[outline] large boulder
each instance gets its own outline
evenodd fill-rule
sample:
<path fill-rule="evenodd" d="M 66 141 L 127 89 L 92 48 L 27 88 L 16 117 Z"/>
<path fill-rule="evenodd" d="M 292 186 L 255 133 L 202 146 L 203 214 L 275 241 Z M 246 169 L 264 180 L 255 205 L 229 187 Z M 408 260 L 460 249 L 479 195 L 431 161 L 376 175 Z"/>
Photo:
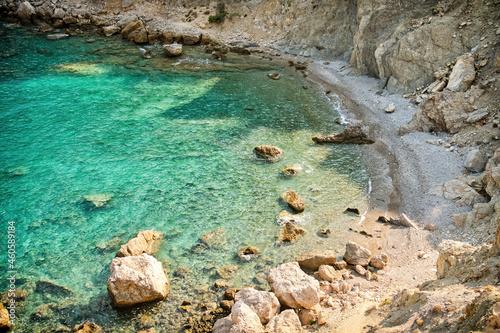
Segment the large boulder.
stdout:
<path fill-rule="evenodd" d="M 450 75 L 448 83 L 446 88 L 453 91 L 466 91 L 470 87 L 476 76 L 475 65 L 476 60 L 474 54 L 468 53 L 457 58 L 456 62 Z"/>
<path fill-rule="evenodd" d="M 302 234 L 306 232 L 303 228 L 297 226 L 290 222 L 287 222 L 282 228 L 279 238 L 279 242 L 293 242 L 297 240 L 301 237 Z"/>
<path fill-rule="evenodd" d="M 322 265 L 332 265 L 336 262 L 336 258 L 335 254 L 329 252 L 321 251 L 313 251 L 295 258 L 295 262 L 296 260 L 302 268 L 312 269 L 314 270 L 318 269 Z"/>
<path fill-rule="evenodd" d="M 200 43 L 201 37 L 201 33 L 197 33 L 195 34 L 184 34 L 182 37 L 182 43 L 186 45 L 194 45 Z"/>
<path fill-rule="evenodd" d="M 274 162 L 280 159 L 284 152 L 281 148 L 274 146 L 266 145 L 262 145 L 254 148 L 254 150 L 255 154 L 269 161 Z"/>
<path fill-rule="evenodd" d="M 212 333 L 229 333 L 230 330 L 233 325 L 233 322 L 231 318 L 231 315 L 228 316 L 223 318 L 218 319 L 213 326 L 212 331 Z"/>
<path fill-rule="evenodd" d="M 141 303 L 165 299 L 169 289 L 169 282 L 165 272 L 160 262 L 153 257 L 145 253 L 138 256 L 118 257 L 113 260 L 110 267 L 110 276 L 108 280 L 108 289 L 112 296 L 117 307 L 126 307 Z"/>
<path fill-rule="evenodd" d="M 334 268 L 333 266 L 327 265 L 321 265 L 318 269 L 319 277 L 320 275 L 321 279 L 326 281 L 331 282 L 342 279 L 342 273 Z"/>
<path fill-rule="evenodd" d="M 270 319 L 278 313 L 280 309 L 280 304 L 278 299 L 272 292 L 260 291 L 254 289 L 249 287 L 246 287 L 237 292 L 235 296 L 235 301 L 238 302 L 239 301 L 249 306 L 258 316 L 262 324 L 268 323 Z"/>
<path fill-rule="evenodd" d="M 304 201 L 300 198 L 298 194 L 292 190 L 288 190 L 281 195 L 282 200 L 286 202 L 288 206 L 297 212 L 301 212 L 304 211 L 305 207 Z"/>
<path fill-rule="evenodd" d="M 346 250 L 344 256 L 344 260 L 349 264 L 354 266 L 356 265 L 367 266 L 370 261 L 371 251 L 363 247 L 362 246 L 351 241 L 348 241 L 346 245 Z"/>
<path fill-rule="evenodd" d="M 231 318 L 234 324 L 230 330 L 230 333 L 235 333 L 239 332 L 244 333 L 258 333 L 263 332 L 263 327 L 259 318 L 257 314 L 247 305 L 240 301 L 234 304 L 231 311 Z"/>
<path fill-rule="evenodd" d="M 177 57 L 182 55 L 183 51 L 182 46 L 181 44 L 174 43 L 172 44 L 164 44 L 163 46 L 163 50 L 166 56 L 169 57 Z"/>
<path fill-rule="evenodd" d="M 111 25 L 109 26 L 105 26 L 102 28 L 105 35 L 106 36 L 111 36 L 119 32 L 120 30 L 119 26 Z"/>
<path fill-rule="evenodd" d="M 478 149 L 472 149 L 468 154 L 466 160 L 464 164 L 464 167 L 470 171 L 478 173 L 483 171 L 485 166 L 487 162 L 487 159 L 484 153 Z"/>
<path fill-rule="evenodd" d="M 138 20 L 134 20 L 134 21 L 129 22 L 123 29 L 121 33 L 123 38 L 126 39 L 133 41 L 139 44 L 148 43 L 148 35 L 145 27 L 142 21 Z"/>
<path fill-rule="evenodd" d="M 31 17 L 36 14 L 36 12 L 34 8 L 28 1 L 23 1 L 19 6 L 17 12 L 17 14 L 20 20 L 26 23 L 28 23 L 31 21 Z"/>
<path fill-rule="evenodd" d="M 326 136 L 321 136 L 313 137 L 312 140 L 317 143 L 340 143 L 363 144 L 371 144 L 376 142 L 368 136 L 368 128 L 359 122 L 352 122 L 347 125 L 343 132 L 337 133 L 333 133 Z"/>
<path fill-rule="evenodd" d="M 136 256 L 145 253 L 150 255 L 156 253 L 163 240 L 164 233 L 150 230 L 146 230 L 138 233 L 135 237 L 130 240 L 124 245 L 123 244 L 117 253 L 116 252 L 116 257 Z"/>
<path fill-rule="evenodd" d="M 458 266 L 463 266 L 463 258 L 471 257 L 473 253 L 478 249 L 471 245 L 464 243 L 456 241 L 448 240 L 444 240 L 438 245 L 437 249 L 439 253 L 439 256 L 436 264 L 437 268 L 437 275 L 438 279 L 445 278 L 452 276 L 455 271 L 461 267 Z"/>
<path fill-rule="evenodd" d="M 320 301 L 320 289 L 319 282 L 312 277 L 304 273 L 297 262 L 289 262 L 281 265 L 269 272 L 268 281 L 272 290 L 281 303 L 293 309 L 299 309 L 303 308 L 310 309 L 316 306 Z"/>
<path fill-rule="evenodd" d="M 266 326 L 266 332 L 271 333 L 298 333 L 302 332 L 301 322 L 298 316 L 294 310 L 288 309 L 276 316 L 274 316 Z"/>

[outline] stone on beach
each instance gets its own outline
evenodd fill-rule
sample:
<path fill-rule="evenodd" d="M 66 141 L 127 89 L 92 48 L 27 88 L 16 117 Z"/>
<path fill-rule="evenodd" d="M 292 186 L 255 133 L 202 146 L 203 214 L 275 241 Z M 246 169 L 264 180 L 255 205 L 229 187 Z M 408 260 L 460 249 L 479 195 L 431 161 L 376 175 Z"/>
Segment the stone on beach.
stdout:
<path fill-rule="evenodd" d="M 303 308 L 310 309 L 320 303 L 320 289 L 319 282 L 312 277 L 304 273 L 297 262 L 289 262 L 281 265 L 269 272 L 268 281 L 272 290 L 281 303 L 293 309 L 299 309 Z"/>
<path fill-rule="evenodd" d="M 478 149 L 473 149 L 468 153 L 465 163 L 464 161 L 464 166 L 467 170 L 478 173 L 483 171 L 486 164 L 487 163 L 487 159 L 484 153 Z"/>
<path fill-rule="evenodd" d="M 376 255 L 372 257 L 371 257 L 369 265 L 373 267 L 379 269 L 384 269 L 387 265 L 388 261 L 388 257 L 386 254 L 382 253 L 383 254 Z"/>
<path fill-rule="evenodd" d="M 273 333 L 298 333 L 302 332 L 301 322 L 298 316 L 294 310 L 289 309 L 282 312 L 278 315 L 274 316 L 266 326 L 266 332 Z"/>
<path fill-rule="evenodd" d="M 352 265 L 356 265 L 367 266 L 370 261 L 371 251 L 363 247 L 362 246 L 351 241 L 348 241 L 346 245 L 346 250 L 344 255 L 344 259 L 348 264 Z"/>
<path fill-rule="evenodd" d="M 304 232 L 305 234 L 305 230 L 297 226 L 290 222 L 287 222 L 282 228 L 279 239 L 280 242 L 292 242 L 298 239 Z"/>
<path fill-rule="evenodd" d="M 295 258 L 295 261 L 297 261 L 301 267 L 314 270 L 318 269 L 322 265 L 332 265 L 336 262 L 336 258 L 335 254 L 329 252 L 321 251 L 313 251 Z"/>
<path fill-rule="evenodd" d="M 172 44 L 167 44 L 163 45 L 163 50 L 166 56 L 169 57 L 177 57 L 182 55 L 183 51 L 182 46 L 181 44 L 174 43 Z"/>
<path fill-rule="evenodd" d="M 131 239 L 124 245 L 123 244 L 117 253 L 116 252 L 116 257 L 136 256 L 144 253 L 152 255 L 158 251 L 158 249 L 162 242 L 165 233 L 148 230 L 137 233 L 135 237 Z"/>
<path fill-rule="evenodd" d="M 303 201 L 299 196 L 297 193 L 292 190 L 288 190 L 281 195 L 282 200 L 286 202 L 288 206 L 297 212 L 301 212 L 305 210 L 305 205 Z"/>
<path fill-rule="evenodd" d="M 108 280 L 108 289 L 112 296 L 117 307 L 126 307 L 141 303 L 165 299 L 169 289 L 169 282 L 165 272 L 160 262 L 153 257 L 145 253 L 138 256 L 118 257 L 113 260 L 110 267 L 110 276 Z"/>
<path fill-rule="evenodd" d="M 280 304 L 278 299 L 272 292 L 262 291 L 255 290 L 254 288 L 246 287 L 237 292 L 235 296 L 235 302 L 242 302 L 249 306 L 259 317 L 262 324 L 268 323 L 270 319 L 278 313 L 280 309 Z"/>
<path fill-rule="evenodd" d="M 253 311 L 251 307 L 241 301 L 237 301 L 232 308 L 231 314 L 231 318 L 234 324 L 230 331 L 232 333 L 240 332 L 243 333 L 252 333 L 263 332 L 263 327 L 260 319 L 258 315 Z"/>
<path fill-rule="evenodd" d="M 347 125 L 343 132 L 339 133 L 333 133 L 326 136 L 321 136 L 313 137 L 312 140 L 317 143 L 341 143 L 364 144 L 371 144 L 376 141 L 372 139 L 368 136 L 368 129 L 363 125 L 359 122 L 352 122 Z"/>
<path fill-rule="evenodd" d="M 328 265 L 321 265 L 318 270 L 319 275 L 323 281 L 324 280 L 330 282 L 337 280 L 341 280 L 343 275 L 332 266 Z"/>
<path fill-rule="evenodd" d="M 284 152 L 281 148 L 274 146 L 266 145 L 262 145 L 254 148 L 254 151 L 258 156 L 270 161 L 274 162 L 280 159 Z"/>

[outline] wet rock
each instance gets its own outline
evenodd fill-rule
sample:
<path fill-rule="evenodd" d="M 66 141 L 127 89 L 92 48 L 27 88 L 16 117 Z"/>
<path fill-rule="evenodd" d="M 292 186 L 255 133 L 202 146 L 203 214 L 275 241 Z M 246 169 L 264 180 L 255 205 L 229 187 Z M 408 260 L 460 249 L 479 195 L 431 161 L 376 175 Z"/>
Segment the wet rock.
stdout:
<path fill-rule="evenodd" d="M 162 242 L 165 233 L 148 230 L 140 232 L 133 238 L 120 248 L 118 252 L 116 253 L 116 257 L 136 256 L 144 253 L 152 255 L 157 252 Z"/>
<path fill-rule="evenodd" d="M 181 44 L 174 43 L 172 44 L 164 44 L 163 46 L 163 50 L 166 56 L 169 57 L 177 57 L 182 55 L 183 51 L 182 46 Z"/>
<path fill-rule="evenodd" d="M 229 49 L 230 52 L 236 53 L 242 55 L 250 55 L 251 53 L 248 49 L 242 46 L 231 46 Z"/>
<path fill-rule="evenodd" d="M 283 154 L 283 150 L 278 147 L 266 145 L 262 145 L 254 148 L 254 151 L 258 156 L 270 161 L 274 162 L 280 159 Z"/>
<path fill-rule="evenodd" d="M 224 298 L 230 300 L 234 300 L 237 290 L 233 288 L 228 288 L 228 289 L 224 291 Z"/>
<path fill-rule="evenodd" d="M 269 77 L 274 80 L 278 80 L 282 77 L 278 74 L 280 73 L 271 73 L 267 75 L 269 76 L 267 77 Z"/>
<path fill-rule="evenodd" d="M 320 276 L 322 280 L 326 281 L 331 282 L 342 279 L 342 274 L 338 271 L 332 266 L 328 265 L 321 265 L 318 270 L 319 276 Z"/>
<path fill-rule="evenodd" d="M 231 316 L 228 316 L 217 320 L 214 325 L 213 328 L 212 332 L 215 333 L 229 333 L 230 330 L 233 324 L 233 322 L 231 318 Z"/>
<path fill-rule="evenodd" d="M 27 1 L 23 1 L 19 6 L 17 11 L 17 15 L 21 21 L 27 23 L 31 22 L 31 17 L 36 14 L 36 12 L 32 5 Z"/>
<path fill-rule="evenodd" d="M 235 298 L 235 302 L 242 302 L 249 306 L 258 316 L 262 324 L 268 323 L 271 318 L 279 312 L 280 308 L 280 304 L 278 299 L 273 293 L 264 291 L 259 291 L 249 287 L 242 289 L 236 293 Z"/>
<path fill-rule="evenodd" d="M 323 228 L 318 231 L 318 235 L 322 237 L 329 237 L 331 234 L 331 230 L 329 229 Z"/>
<path fill-rule="evenodd" d="M 470 171 L 477 173 L 482 172 L 487 162 L 486 155 L 485 157 L 484 153 L 477 149 L 472 149 L 468 154 L 466 160 L 464 164 L 464 167 Z"/>
<path fill-rule="evenodd" d="M 263 332 L 263 328 L 259 318 L 257 314 L 247 305 L 241 301 L 237 301 L 232 308 L 231 317 L 234 325 L 229 332 L 234 333 L 238 332 L 245 333 L 257 333 Z"/>
<path fill-rule="evenodd" d="M 340 143 L 363 144 L 371 144 L 375 142 L 374 140 L 368 137 L 368 129 L 359 122 L 353 122 L 349 123 L 344 131 L 340 133 L 334 133 L 324 136 L 313 137 L 312 140 L 317 143 Z"/>
<path fill-rule="evenodd" d="M 300 267 L 308 269 L 317 270 L 320 266 L 325 265 L 332 265 L 336 262 L 336 258 L 335 254 L 329 252 L 319 251 L 313 251 L 295 258 L 295 261 L 299 262 Z"/>
<path fill-rule="evenodd" d="M 3 304 L 0 303 L 0 330 L 2 330 L 10 328 L 11 326 L 8 310 L 4 308 Z"/>
<path fill-rule="evenodd" d="M 46 39 L 49 40 L 53 40 L 53 41 L 57 40 L 66 39 L 70 37 L 70 35 L 68 34 L 56 33 L 58 34 L 50 34 L 46 36 Z"/>
<path fill-rule="evenodd" d="M 227 235 L 226 229 L 218 228 L 211 231 L 204 235 L 200 238 L 200 242 L 205 245 L 209 248 L 218 249 L 223 249 L 226 243 Z"/>
<path fill-rule="evenodd" d="M 89 203 L 93 205 L 94 208 L 98 208 L 103 206 L 111 200 L 113 196 L 108 194 L 100 193 L 99 194 L 95 194 L 89 195 L 84 196 L 84 200 Z"/>
<path fill-rule="evenodd" d="M 106 36 L 111 36 L 119 32 L 120 32 L 120 28 L 118 26 L 112 25 L 110 26 L 106 26 L 102 28 L 105 35 Z"/>
<path fill-rule="evenodd" d="M 353 265 L 357 265 L 366 266 L 369 264 L 369 260 L 372 252 L 362 246 L 351 241 L 348 241 L 346 245 L 346 250 L 344 255 L 344 259 L 348 264 Z"/>
<path fill-rule="evenodd" d="M 174 41 L 174 35 L 173 31 L 169 30 L 162 32 L 159 39 L 165 44 L 172 44 Z"/>
<path fill-rule="evenodd" d="M 290 177 L 296 175 L 302 169 L 298 166 L 286 166 L 285 169 L 282 170 L 283 175 Z"/>
<path fill-rule="evenodd" d="M 224 289 L 232 287 L 232 283 L 229 282 L 229 281 L 222 279 L 216 279 L 218 280 L 214 281 L 213 287 L 216 289 Z"/>
<path fill-rule="evenodd" d="M 217 274 L 223 279 L 229 279 L 233 277 L 236 273 L 238 271 L 239 267 L 238 265 L 227 265 L 216 270 Z"/>
<path fill-rule="evenodd" d="M 304 273 L 297 262 L 289 262 L 281 265 L 269 272 L 268 281 L 272 290 L 281 303 L 291 308 L 296 309 L 305 308 L 310 309 L 319 304 L 320 298 L 319 290 L 320 292 L 319 282 L 312 277 Z"/>
<path fill-rule="evenodd" d="M 351 213 L 358 215 L 360 215 L 360 212 L 358 208 L 352 208 L 348 207 L 345 211 L 344 213 L 348 212 Z"/>
<path fill-rule="evenodd" d="M 96 243 L 96 248 L 100 249 L 101 250 L 111 250 L 116 248 L 120 246 L 123 242 L 119 237 L 115 237 L 105 242 L 101 242 L 97 244 Z"/>
<path fill-rule="evenodd" d="M 234 300 L 222 300 L 220 303 L 220 307 L 225 310 L 228 311 L 230 311 L 232 307 L 235 303 Z"/>
<path fill-rule="evenodd" d="M 370 258 L 370 266 L 371 266 L 378 269 L 383 269 L 387 266 L 388 262 L 388 257 L 386 254 L 382 253 L 383 254 L 376 255 Z"/>
<path fill-rule="evenodd" d="M 304 211 L 305 207 L 303 200 L 299 197 L 297 193 L 292 190 L 288 190 L 281 195 L 282 200 L 286 202 L 290 208 L 297 212 L 301 212 Z"/>
<path fill-rule="evenodd" d="M 54 310 L 58 307 L 56 303 L 47 303 L 49 304 L 44 304 L 37 307 L 36 307 L 35 311 L 32 316 L 33 319 L 37 321 L 46 321 L 51 318 L 52 318 L 54 314 Z"/>
<path fill-rule="evenodd" d="M 468 53 L 457 58 L 456 62 L 450 75 L 448 83 L 446 88 L 452 91 L 466 91 L 470 87 L 476 76 L 475 65 L 476 60 L 474 54 Z"/>
<path fill-rule="evenodd" d="M 302 332 L 301 322 L 298 316 L 294 310 L 289 309 L 282 312 L 278 315 L 274 316 L 266 326 L 266 332 L 273 333 L 298 333 Z"/>
<path fill-rule="evenodd" d="M 258 257 L 260 251 L 258 248 L 251 246 L 247 246 L 240 248 L 237 253 L 239 259 L 244 262 L 250 261 Z"/>
<path fill-rule="evenodd" d="M 103 332 L 102 328 L 96 324 L 88 322 L 83 324 L 77 325 L 74 327 L 73 332 L 78 333 L 99 333 Z"/>
<path fill-rule="evenodd" d="M 58 284 L 52 281 L 48 280 L 43 280 L 43 279 L 36 282 L 36 287 L 35 291 L 38 293 L 43 294 L 50 294 L 50 295 L 62 298 L 63 297 L 68 297 L 73 295 L 74 293 L 72 290 L 67 287 Z"/>
<path fill-rule="evenodd" d="M 160 262 L 153 257 L 145 253 L 138 256 L 131 256 L 113 259 L 110 268 L 110 276 L 108 280 L 108 289 L 113 297 L 116 306 L 121 307 L 126 307 L 141 303 L 164 299 L 167 295 L 169 288 L 169 284 L 168 279 Z"/>
<path fill-rule="evenodd" d="M 281 233 L 280 231 L 279 241 L 282 242 L 293 242 L 299 239 L 302 234 L 305 233 L 305 230 L 297 226 L 290 222 L 287 222 L 282 228 Z"/>
<path fill-rule="evenodd" d="M 179 266 L 174 270 L 173 275 L 173 276 L 185 279 L 186 278 L 192 273 L 190 269 L 186 267 L 180 266 Z"/>
<path fill-rule="evenodd" d="M 286 211 L 283 211 L 278 215 L 277 220 L 278 225 L 282 226 L 289 222 L 293 223 L 297 223 L 300 219 L 301 218 L 297 215 L 294 215 Z"/>

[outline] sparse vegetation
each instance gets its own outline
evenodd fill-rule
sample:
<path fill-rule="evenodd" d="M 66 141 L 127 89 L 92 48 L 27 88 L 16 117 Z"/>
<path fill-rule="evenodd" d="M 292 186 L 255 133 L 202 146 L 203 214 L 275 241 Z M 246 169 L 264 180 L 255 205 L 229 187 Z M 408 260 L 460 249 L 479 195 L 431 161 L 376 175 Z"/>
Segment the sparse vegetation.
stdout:
<path fill-rule="evenodd" d="M 225 3 L 222 1 L 217 4 L 217 14 L 215 15 L 210 15 L 208 19 L 209 22 L 212 23 L 220 23 L 224 20 L 225 16 L 229 14 L 225 9 Z"/>

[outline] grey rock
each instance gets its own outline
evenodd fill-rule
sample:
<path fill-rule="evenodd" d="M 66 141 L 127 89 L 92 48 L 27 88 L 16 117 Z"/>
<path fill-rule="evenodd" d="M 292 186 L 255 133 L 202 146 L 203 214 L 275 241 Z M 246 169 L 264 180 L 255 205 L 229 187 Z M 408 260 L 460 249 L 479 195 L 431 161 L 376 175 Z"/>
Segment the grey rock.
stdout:
<path fill-rule="evenodd" d="M 478 149 L 472 149 L 468 154 L 466 160 L 464 164 L 464 167 L 470 171 L 477 173 L 482 172 L 484 169 L 487 162 L 487 159 L 484 153 Z"/>

